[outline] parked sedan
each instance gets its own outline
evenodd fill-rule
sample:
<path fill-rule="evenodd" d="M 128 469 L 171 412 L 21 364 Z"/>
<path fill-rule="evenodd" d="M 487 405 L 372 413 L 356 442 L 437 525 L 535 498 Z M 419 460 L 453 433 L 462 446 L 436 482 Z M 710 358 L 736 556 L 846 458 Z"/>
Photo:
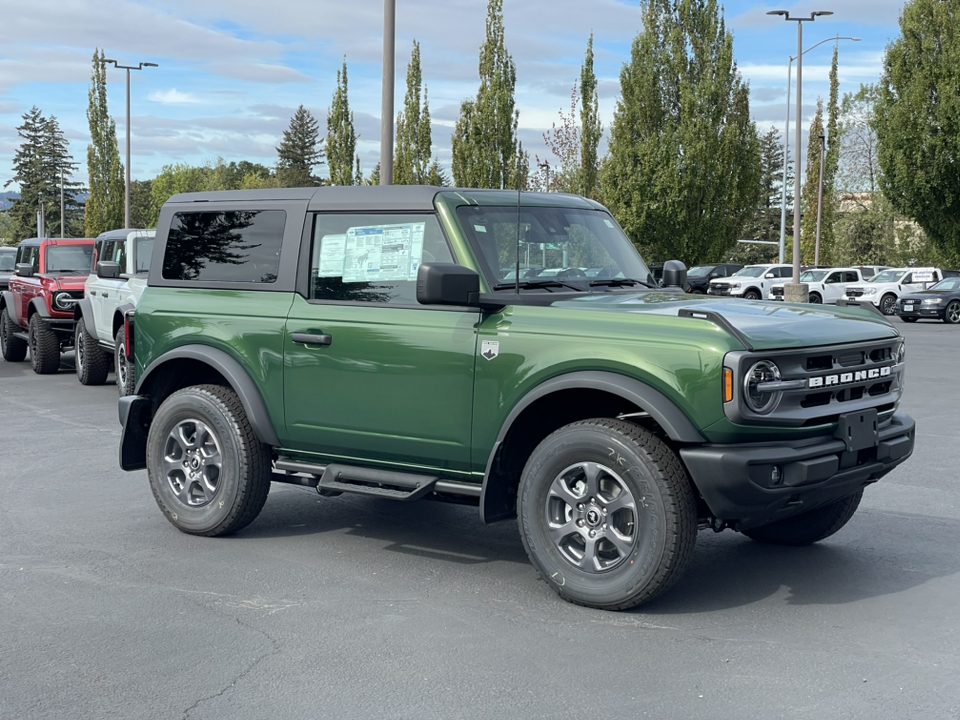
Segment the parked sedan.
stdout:
<path fill-rule="evenodd" d="M 939 319 L 949 324 L 960 324 L 960 278 L 950 277 L 923 291 L 910 293 L 901 297 L 897 305 L 896 312 L 904 322 L 914 322 L 919 319 Z"/>

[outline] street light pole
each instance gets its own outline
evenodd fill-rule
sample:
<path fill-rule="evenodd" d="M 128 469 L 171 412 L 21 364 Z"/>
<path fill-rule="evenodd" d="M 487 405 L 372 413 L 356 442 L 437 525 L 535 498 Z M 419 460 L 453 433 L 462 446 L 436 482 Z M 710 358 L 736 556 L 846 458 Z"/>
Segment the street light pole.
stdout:
<path fill-rule="evenodd" d="M 779 244 L 779 263 L 783 264 L 785 257 L 786 200 L 786 193 L 789 158 L 788 150 L 789 146 L 790 122 L 790 99 L 792 68 L 792 62 L 798 58 L 791 56 L 788 62 L 787 106 L 785 124 L 783 151 L 783 168 L 780 235 Z M 862 38 L 837 36 L 825 39 L 804 50 L 801 54 L 805 54 L 826 42 L 844 40 L 859 42 Z M 795 172 L 799 172 L 799 164 Z M 795 213 L 796 211 L 796 198 L 795 201 Z"/>
<path fill-rule="evenodd" d="M 810 13 L 810 18 L 790 17 L 789 11 L 781 10 L 767 12 L 768 15 L 778 15 L 783 16 L 785 20 L 797 22 L 798 33 L 797 58 L 798 71 L 797 76 L 796 136 L 795 155 L 799 162 L 801 150 L 801 136 L 800 129 L 802 118 L 802 22 L 813 21 L 820 16 L 832 15 L 832 11 L 817 11 Z M 793 285 L 792 292 L 789 284 L 784 286 L 785 300 L 792 299 L 804 302 L 808 300 L 807 287 L 799 283 L 800 271 L 800 214 L 797 210 L 800 196 L 800 172 L 795 172 L 794 218 L 793 259 Z M 788 298 L 788 291 L 794 297 Z"/>
<path fill-rule="evenodd" d="M 821 232 L 822 210 L 823 186 L 825 158 L 825 135 L 821 134 L 819 137 L 820 143 L 820 160 L 818 194 L 817 222 L 816 227 L 815 258 L 814 266 L 819 266 L 820 262 L 820 246 Z"/>
<path fill-rule="evenodd" d="M 116 68 L 126 70 L 126 158 L 125 181 L 125 205 L 124 228 L 131 228 L 131 116 L 130 101 L 131 89 L 130 70 L 142 70 L 145 67 L 158 67 L 157 63 L 141 62 L 136 66 L 120 66 L 117 61 L 112 59 L 104 59 L 105 63 L 113 64 Z"/>
<path fill-rule="evenodd" d="M 384 0 L 383 74 L 382 85 L 381 157 L 380 164 L 380 185 L 393 185 L 393 123 L 395 80 L 395 24 L 396 0 Z"/>

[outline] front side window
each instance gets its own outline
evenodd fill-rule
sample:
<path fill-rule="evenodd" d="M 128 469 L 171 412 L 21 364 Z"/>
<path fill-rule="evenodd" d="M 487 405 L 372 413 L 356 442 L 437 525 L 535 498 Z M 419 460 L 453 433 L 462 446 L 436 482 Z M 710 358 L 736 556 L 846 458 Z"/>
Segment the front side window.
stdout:
<path fill-rule="evenodd" d="M 322 213 L 314 216 L 309 285 L 309 299 L 314 300 L 379 303 L 401 305 L 416 305 L 416 281 L 420 264 L 428 262 L 454 262 L 453 257 L 436 216 L 431 214 L 356 214 Z"/>
<path fill-rule="evenodd" d="M 59 273 L 83 275 L 89 274 L 92 267 L 94 245 L 52 245 L 47 247 L 45 260 L 46 264 L 45 273 Z"/>
<path fill-rule="evenodd" d="M 169 280 L 209 282 L 271 283 L 276 281 L 279 265 L 281 244 L 285 225 L 286 213 L 280 210 L 184 212 L 174 214 L 164 253 L 162 277 Z"/>
<path fill-rule="evenodd" d="M 462 206 L 457 209 L 459 223 L 476 250 L 488 279 L 495 290 L 517 286 L 531 288 L 547 283 L 570 285 L 575 289 L 588 289 L 591 283 L 598 284 L 605 280 L 630 279 L 649 284 L 654 284 L 650 271 L 632 244 L 607 212 L 576 208 L 536 207 L 514 207 Z"/>

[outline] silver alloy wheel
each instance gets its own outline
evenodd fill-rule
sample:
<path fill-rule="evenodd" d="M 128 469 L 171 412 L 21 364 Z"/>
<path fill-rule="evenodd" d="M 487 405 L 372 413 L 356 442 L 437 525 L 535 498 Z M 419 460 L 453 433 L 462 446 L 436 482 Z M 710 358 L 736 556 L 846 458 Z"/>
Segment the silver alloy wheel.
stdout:
<path fill-rule="evenodd" d="M 562 557 L 574 566 L 588 573 L 602 573 L 616 568 L 629 558 L 637 544 L 638 534 L 637 501 L 621 477 L 608 467 L 594 462 L 583 462 L 566 468 L 551 483 L 544 508 L 549 536 Z"/>
<path fill-rule="evenodd" d="M 122 340 L 115 345 L 115 370 L 117 378 L 117 385 L 122 388 L 127 388 L 127 379 L 128 369 L 126 359 L 125 343 Z"/>
<path fill-rule="evenodd" d="M 960 323 L 960 301 L 952 301 L 945 310 L 945 316 L 948 323 L 955 324 Z"/>
<path fill-rule="evenodd" d="M 884 315 L 894 315 L 896 310 L 897 298 L 892 295 L 886 295 L 881 301 L 881 310 Z"/>
<path fill-rule="evenodd" d="M 217 437 L 205 423 L 196 419 L 187 419 L 178 423 L 169 433 L 163 447 L 162 472 L 177 500 L 189 507 L 202 507 L 213 501 L 221 486 L 223 457 Z"/>

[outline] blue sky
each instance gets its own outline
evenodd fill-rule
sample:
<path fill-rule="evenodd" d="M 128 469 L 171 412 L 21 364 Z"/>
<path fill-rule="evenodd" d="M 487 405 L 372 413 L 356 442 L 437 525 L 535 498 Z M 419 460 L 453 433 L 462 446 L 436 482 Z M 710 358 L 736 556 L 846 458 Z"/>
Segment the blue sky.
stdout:
<path fill-rule="evenodd" d="M 273 166 L 276 146 L 300 103 L 316 116 L 323 130 L 344 55 L 348 64 L 350 101 L 360 139 L 357 149 L 366 175 L 379 159 L 383 1 L 279 0 L 271 4 L 258 0 L 0 0 L 0 190 L 12 174 L 12 158 L 20 140 L 15 129 L 32 106 L 57 117 L 80 167 L 77 179 L 86 184 L 87 104 L 94 47 L 126 65 L 155 61 L 160 66 L 132 73 L 132 178 L 151 179 L 167 164 L 247 160 Z M 642 23 L 639 3 L 607 0 L 504 0 L 506 43 L 517 65 L 520 136 L 531 155 L 550 156 L 542 137 L 563 111 L 569 114 L 571 89 L 578 77 L 590 32 L 594 32 L 601 115 L 606 136 L 619 93 L 619 74 Z M 724 4 L 726 26 L 733 32 L 736 61 L 751 90 L 751 110 L 761 132 L 785 126 L 787 59 L 797 51 L 797 24 L 765 14 L 774 8 L 800 15 L 831 9 L 835 14 L 804 25 L 804 49 L 835 35 L 862 38 L 839 43 L 841 95 L 879 80 L 885 47 L 899 36 L 899 16 L 904 3 L 894 0 L 837 0 L 766 5 L 744 0 Z M 461 101 L 474 96 L 478 87 L 477 56 L 485 34 L 486 1 L 481 0 L 397 0 L 396 106 L 401 108 L 413 39 L 419 40 L 433 126 L 434 154 L 449 168 L 451 135 Z M 818 96 L 826 98 L 832 41 L 803 55 L 803 126 L 813 117 Z M 108 68 L 109 110 L 117 122 L 121 156 L 125 153 L 125 72 Z"/>

